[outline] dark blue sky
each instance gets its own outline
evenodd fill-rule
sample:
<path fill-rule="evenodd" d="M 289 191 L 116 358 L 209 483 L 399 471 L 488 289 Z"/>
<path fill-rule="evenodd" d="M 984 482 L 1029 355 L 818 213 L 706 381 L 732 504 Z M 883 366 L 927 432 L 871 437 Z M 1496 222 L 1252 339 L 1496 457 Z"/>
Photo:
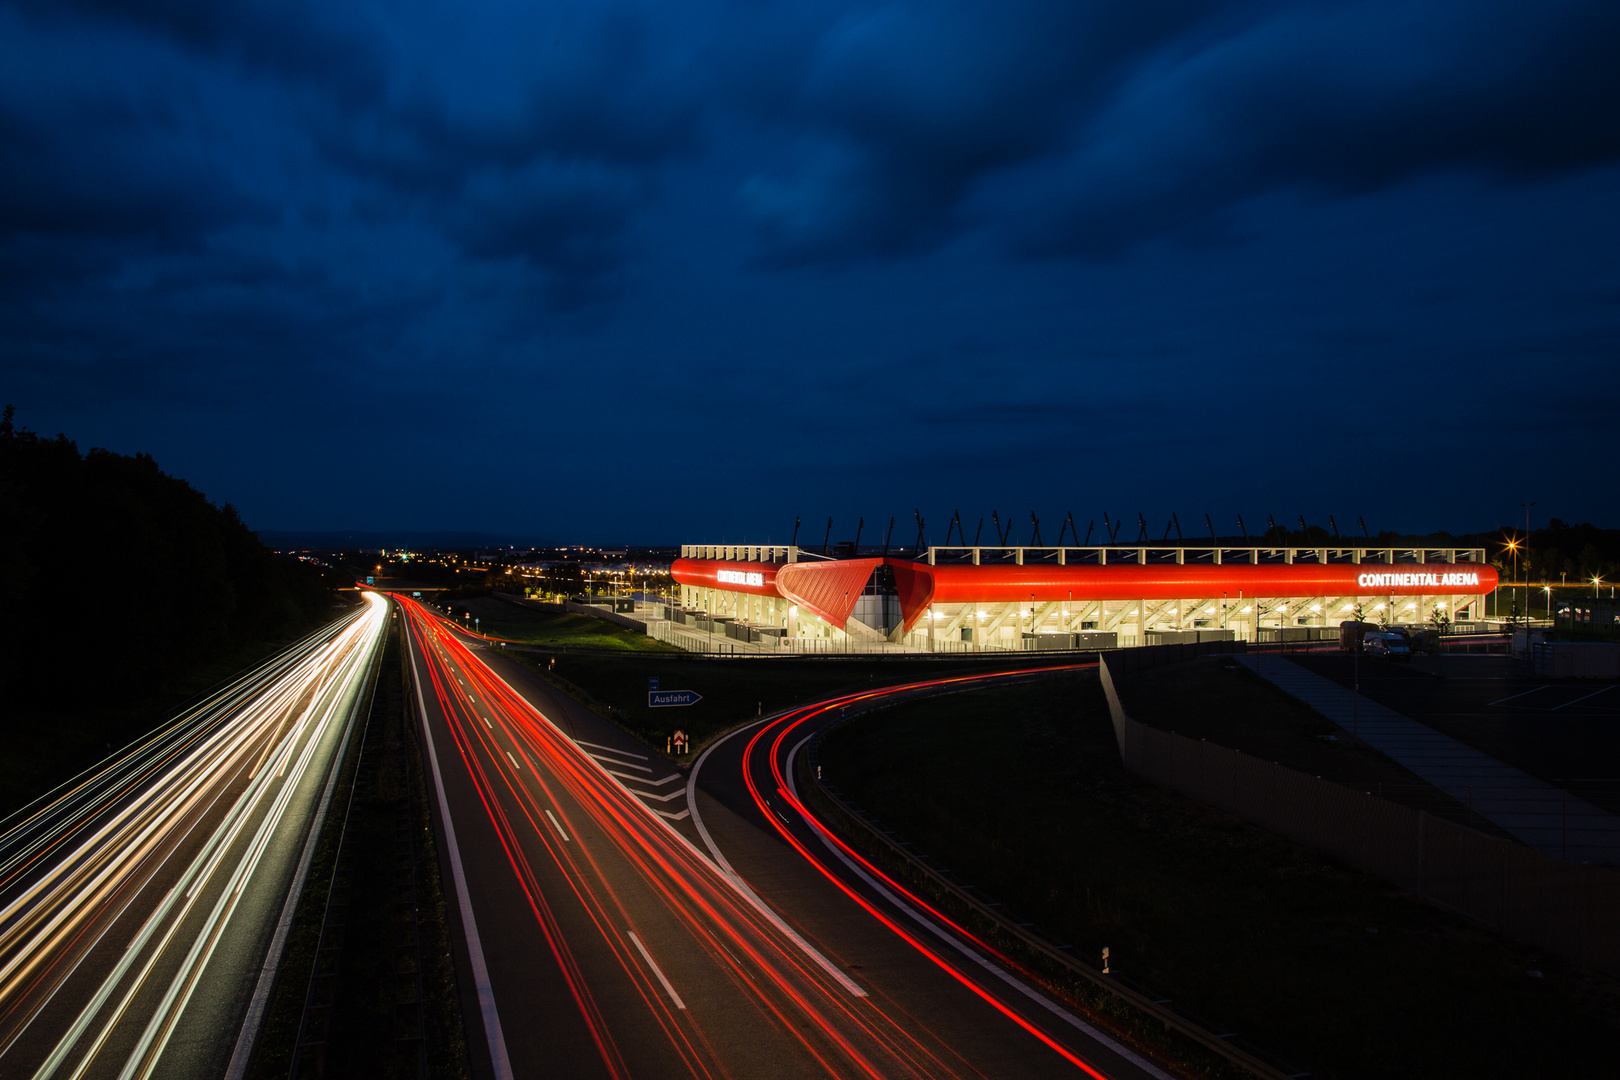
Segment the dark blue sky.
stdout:
<path fill-rule="evenodd" d="M 466 529 L 607 542 L 785 540 L 798 513 L 817 543 L 826 517 L 883 523 L 920 505 L 938 542 L 950 513 L 1040 515 L 1051 540 L 1063 514 L 1192 521 L 1366 519 L 1371 528 L 1475 530 L 1518 518 L 1524 500 L 1546 515 L 1614 525 L 1620 374 L 1620 6 L 1612 0 L 1320 2 L 950 2 L 318 3 L 301 0 L 14 0 L 0 5 L 0 376 L 21 424 L 157 460 L 263 529 Z"/>

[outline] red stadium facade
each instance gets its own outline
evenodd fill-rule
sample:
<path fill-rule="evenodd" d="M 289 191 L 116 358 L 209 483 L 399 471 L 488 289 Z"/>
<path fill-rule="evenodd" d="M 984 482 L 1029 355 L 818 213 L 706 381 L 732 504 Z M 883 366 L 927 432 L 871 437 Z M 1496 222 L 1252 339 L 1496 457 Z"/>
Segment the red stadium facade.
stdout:
<path fill-rule="evenodd" d="M 1289 637 L 1331 637 L 1340 622 L 1353 618 L 1408 624 L 1454 622 L 1478 615 L 1480 602 L 1498 582 L 1480 549 L 1272 548 L 1259 547 L 1095 548 L 931 548 L 920 559 L 879 558 L 825 559 L 795 548 L 691 545 L 671 567 L 686 612 L 750 628 L 750 639 L 792 649 L 798 643 L 847 639 L 923 649 L 1082 647 L 1210 637 L 1262 640 L 1278 632 Z"/>

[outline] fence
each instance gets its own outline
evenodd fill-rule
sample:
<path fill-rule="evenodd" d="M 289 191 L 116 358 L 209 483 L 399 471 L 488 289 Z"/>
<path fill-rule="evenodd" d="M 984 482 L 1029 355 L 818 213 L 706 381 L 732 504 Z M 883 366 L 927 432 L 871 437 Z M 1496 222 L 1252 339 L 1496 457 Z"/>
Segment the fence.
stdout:
<path fill-rule="evenodd" d="M 586 615 L 604 620 L 640 632 L 645 632 L 646 623 L 615 612 L 602 605 L 583 604 L 569 599 L 564 605 L 567 611 Z"/>
<path fill-rule="evenodd" d="M 759 648 L 734 641 L 722 641 L 709 635 L 686 630 L 668 620 L 655 620 L 644 624 L 637 623 L 637 629 L 643 629 L 648 636 L 692 653 L 716 655 L 759 655 Z"/>
<path fill-rule="evenodd" d="M 1154 728 L 1129 718 L 1118 697 L 1110 668 L 1120 672 L 1171 662 L 1176 655 L 1146 656 L 1153 649 L 1103 655 L 1099 671 L 1124 764 L 1130 772 L 1339 860 L 1566 959 L 1617 976 L 1620 971 L 1620 871 L 1571 864 L 1511 842 L 1226 748 Z M 1187 646 L 1159 646 L 1173 651 Z"/>

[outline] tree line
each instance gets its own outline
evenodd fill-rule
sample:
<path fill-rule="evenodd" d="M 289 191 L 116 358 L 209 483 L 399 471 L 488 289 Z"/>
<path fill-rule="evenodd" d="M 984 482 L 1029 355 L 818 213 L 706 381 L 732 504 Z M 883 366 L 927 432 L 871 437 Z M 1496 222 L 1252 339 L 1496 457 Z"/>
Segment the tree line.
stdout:
<path fill-rule="evenodd" d="M 124 455 L 100 448 L 83 453 L 64 435 L 46 439 L 14 423 L 14 408 L 6 406 L 0 428 L 0 597 L 9 609 L 0 624 L 0 686 L 14 718 L 52 708 L 81 716 L 100 708 L 129 708 L 171 694 L 201 665 L 231 657 L 252 643 L 285 640 L 312 628 L 332 611 L 331 584 L 315 566 L 278 556 L 258 541 L 229 504 L 216 506 L 186 482 L 166 474 L 149 454 Z"/>
<path fill-rule="evenodd" d="M 1568 585 L 1589 584 L 1595 576 L 1607 584 L 1613 584 L 1620 575 L 1620 530 L 1598 528 L 1591 523 L 1569 524 L 1553 517 L 1544 529 L 1532 529 L 1526 538 L 1522 532 L 1504 528 L 1501 534 L 1525 541 L 1519 552 L 1519 569 L 1532 580 L 1558 583 L 1567 579 Z M 1512 552 L 1507 550 L 1504 541 L 1498 539 L 1492 550 L 1493 559 L 1500 568 L 1512 567 Z"/>
<path fill-rule="evenodd" d="M 1485 548 L 1489 562 L 1506 574 L 1557 584 L 1566 578 L 1569 585 L 1588 584 L 1597 576 L 1608 585 L 1620 577 L 1620 529 L 1602 529 L 1590 523 L 1571 524 L 1552 517 L 1545 528 L 1532 529 L 1527 536 L 1523 528 L 1505 526 L 1490 532 L 1455 534 L 1443 531 L 1426 534 L 1404 534 L 1385 530 L 1374 536 L 1340 537 L 1315 524 L 1302 531 L 1275 526 L 1260 537 L 1261 542 L 1300 547 L 1358 547 L 1379 548 L 1434 547 Z"/>

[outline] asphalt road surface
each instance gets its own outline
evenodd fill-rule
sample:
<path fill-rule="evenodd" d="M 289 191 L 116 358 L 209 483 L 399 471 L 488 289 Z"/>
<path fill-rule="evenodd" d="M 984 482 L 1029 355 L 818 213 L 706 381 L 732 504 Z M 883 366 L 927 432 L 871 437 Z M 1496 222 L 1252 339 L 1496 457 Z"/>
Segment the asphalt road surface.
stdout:
<path fill-rule="evenodd" d="M 373 595 L 353 613 L 290 647 L 148 737 L 35 803 L 8 822 L 0 841 L 0 1077 L 216 1078 L 227 1073 L 289 895 L 296 887 L 312 827 L 368 688 L 390 605 Z"/>
<path fill-rule="evenodd" d="M 419 605 L 408 602 L 411 664 L 430 750 L 430 801 L 435 801 L 475 1071 L 482 1076 L 653 1077 L 1166 1077 L 1038 993 L 963 932 L 953 931 L 866 868 L 846 866 L 791 793 L 789 758 L 815 724 L 829 722 L 844 702 L 768 720 L 716 745 L 693 775 L 684 775 L 616 729 Z"/>

